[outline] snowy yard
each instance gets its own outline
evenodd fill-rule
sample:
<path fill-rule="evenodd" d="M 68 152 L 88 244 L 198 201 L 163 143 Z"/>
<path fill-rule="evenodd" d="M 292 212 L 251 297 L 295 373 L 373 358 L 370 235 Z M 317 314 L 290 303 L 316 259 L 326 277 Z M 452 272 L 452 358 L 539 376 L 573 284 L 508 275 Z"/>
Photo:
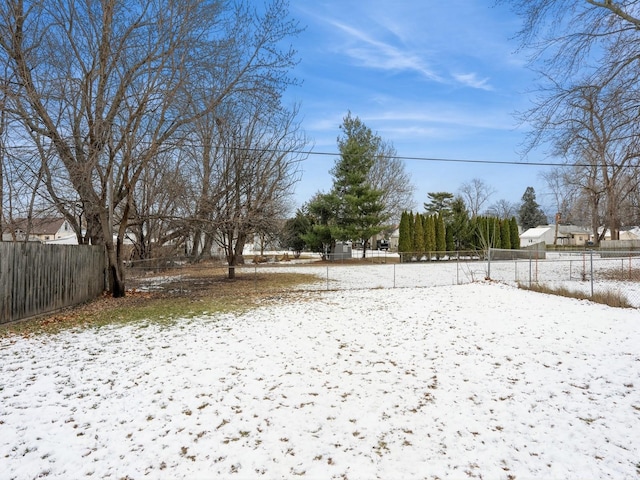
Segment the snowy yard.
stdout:
<path fill-rule="evenodd" d="M 638 478 L 640 472 L 640 315 L 638 310 L 622 310 L 565 298 L 545 296 L 494 283 L 454 284 L 448 277 L 435 287 L 301 292 L 290 301 L 265 305 L 246 314 L 214 316 L 176 322 L 172 327 L 149 324 L 70 331 L 50 336 L 0 338 L 0 479 L 64 478 L 117 479 L 301 478 L 392 479 L 481 478 L 490 479 L 565 478 Z"/>

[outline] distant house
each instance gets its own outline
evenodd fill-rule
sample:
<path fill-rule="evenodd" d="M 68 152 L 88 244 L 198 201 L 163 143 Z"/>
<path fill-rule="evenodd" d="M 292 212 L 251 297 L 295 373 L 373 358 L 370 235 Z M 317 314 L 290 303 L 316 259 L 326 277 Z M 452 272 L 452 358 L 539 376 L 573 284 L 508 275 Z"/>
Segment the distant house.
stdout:
<path fill-rule="evenodd" d="M 573 246 L 585 246 L 590 239 L 590 232 L 585 228 L 573 225 L 564 225 L 560 224 L 557 229 L 557 236 L 556 245 Z M 535 244 L 542 243 L 546 245 L 553 245 L 556 238 L 556 225 L 545 225 L 531 228 L 524 232 L 520 236 L 520 244 L 521 248 L 529 247 Z"/>
<path fill-rule="evenodd" d="M 548 245 L 554 243 L 555 230 L 555 226 L 538 226 L 527 230 L 520 235 L 520 247 L 523 248 L 530 247 L 536 244 L 543 243 Z"/>
<path fill-rule="evenodd" d="M 46 243 L 59 243 L 64 240 L 72 241 L 72 243 L 77 243 L 77 239 L 73 242 L 76 236 L 68 221 L 60 217 L 44 217 L 42 218 L 33 218 L 30 226 L 27 219 L 18 219 L 11 223 L 4 226 L 4 232 L 2 236 L 2 241 L 26 241 L 24 240 Z"/>
<path fill-rule="evenodd" d="M 582 227 L 571 225 L 559 225 L 558 245 L 585 246 L 590 241 L 591 237 L 590 231 Z"/>
<path fill-rule="evenodd" d="M 624 227 L 620 229 L 619 236 L 619 240 L 640 240 L 640 227 L 635 226 L 633 227 Z"/>
<path fill-rule="evenodd" d="M 619 233 L 619 240 L 640 240 L 640 227 L 635 226 L 633 227 L 624 227 L 620 228 Z M 603 240 L 611 240 L 611 234 L 609 229 L 607 229 L 603 237 Z M 600 235 L 602 232 L 602 228 L 598 229 Z"/>

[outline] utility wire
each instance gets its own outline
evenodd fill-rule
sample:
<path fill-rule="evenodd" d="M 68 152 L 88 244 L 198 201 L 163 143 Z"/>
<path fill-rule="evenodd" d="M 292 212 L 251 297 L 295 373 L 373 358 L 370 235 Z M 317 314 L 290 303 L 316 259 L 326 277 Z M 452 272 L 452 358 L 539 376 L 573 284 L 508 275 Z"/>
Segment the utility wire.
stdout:
<path fill-rule="evenodd" d="M 530 166 L 561 167 L 589 167 L 593 168 L 600 167 L 600 164 L 582 163 L 564 163 L 535 161 L 531 162 L 528 161 L 472 159 L 442 158 L 438 157 L 414 156 L 389 155 L 379 155 L 378 158 L 394 159 L 411 161 L 426 162 L 457 163 L 495 165 Z M 222 146 L 218 149 L 226 151 L 232 150 L 237 151 L 265 153 L 283 155 L 292 154 L 306 156 L 325 156 L 338 157 L 342 154 L 338 152 L 332 152 L 309 150 L 287 149 L 274 149 L 254 147 L 226 146 Z M 168 145 L 178 149 L 182 147 L 202 148 L 204 146 L 189 142 L 181 144 Z M 607 165 L 607 167 L 618 168 L 640 168 L 640 163 L 623 165 L 619 164 L 613 164 Z M 27 146 L 12 146 L 6 149 L 21 151 L 29 149 Z M 305 159 L 299 159 L 294 162 L 299 163 Z"/>
<path fill-rule="evenodd" d="M 378 158 L 394 159 L 414 161 L 454 163 L 488 164 L 503 165 L 526 166 L 574 167 L 600 167 L 600 164 L 580 163 L 567 163 L 547 162 L 533 161 L 535 162 L 521 161 L 502 161 L 498 160 L 466 159 L 408 156 L 396 155 L 377 155 Z M 315 156 L 329 156 L 338 157 L 342 154 L 338 152 L 329 152 L 309 150 L 274 150 L 245 147 L 238 147 L 237 150 L 254 151 L 260 151 L 274 153 L 288 153 L 300 155 Z M 629 164 L 625 165 L 615 164 L 611 164 L 607 167 L 624 168 L 639 168 L 640 164 Z"/>

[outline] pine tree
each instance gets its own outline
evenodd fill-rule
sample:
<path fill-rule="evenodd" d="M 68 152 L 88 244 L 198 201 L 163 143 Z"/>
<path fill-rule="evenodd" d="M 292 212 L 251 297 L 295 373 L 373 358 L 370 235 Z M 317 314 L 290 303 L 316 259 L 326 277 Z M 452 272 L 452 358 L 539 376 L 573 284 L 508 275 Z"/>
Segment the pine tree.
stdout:
<path fill-rule="evenodd" d="M 311 230 L 311 219 L 305 210 L 307 206 L 304 206 L 297 210 L 295 217 L 287 220 L 284 226 L 282 234 L 282 244 L 293 251 L 295 258 L 298 258 L 306 245 L 303 236 Z"/>
<path fill-rule="evenodd" d="M 425 214 L 427 215 L 442 214 L 446 223 L 450 220 L 452 213 L 452 203 L 454 200 L 454 194 L 447 192 L 429 192 L 427 195 L 430 201 L 424 203 Z"/>
<path fill-rule="evenodd" d="M 331 193 L 338 199 L 337 209 L 335 213 L 336 220 L 333 235 L 340 240 L 360 240 L 363 244 L 363 259 L 366 255 L 367 240 L 384 229 L 384 205 L 381 200 L 383 192 L 372 187 L 369 182 L 368 177 L 375 160 L 375 153 L 379 146 L 381 139 L 372 133 L 370 129 L 358 118 L 352 118 L 350 112 L 343 120 L 341 127 L 343 134 L 338 140 L 340 156 L 331 172 L 335 176 Z"/>
<path fill-rule="evenodd" d="M 536 201 L 536 196 L 533 187 L 527 187 L 522 197 L 522 202 L 518 212 L 519 214 L 520 223 L 525 231 L 531 228 L 538 227 L 536 226 L 547 224 L 547 220 L 546 216 Z"/>
<path fill-rule="evenodd" d="M 310 223 L 310 228 L 301 237 L 307 247 L 313 251 L 322 252 L 323 256 L 327 253 L 334 239 L 332 235 L 332 231 L 334 219 L 334 212 L 336 208 L 336 199 L 333 195 L 322 193 L 318 193 L 306 204 L 306 210 Z"/>

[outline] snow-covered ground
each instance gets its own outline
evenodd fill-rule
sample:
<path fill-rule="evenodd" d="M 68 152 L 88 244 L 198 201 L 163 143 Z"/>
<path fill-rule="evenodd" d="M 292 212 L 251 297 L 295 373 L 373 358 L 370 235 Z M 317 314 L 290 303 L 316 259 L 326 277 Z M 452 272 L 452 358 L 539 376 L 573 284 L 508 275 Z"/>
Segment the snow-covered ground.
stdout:
<path fill-rule="evenodd" d="M 60 333 L 52 336 L 0 338 L 0 479 L 64 478 L 119 479 L 302 478 L 395 479 L 418 478 L 553 479 L 638 478 L 640 471 L 640 317 L 638 310 L 620 310 L 576 300 L 536 294 L 499 283 L 479 282 L 456 285 L 449 276 L 438 283 L 442 286 L 302 292 L 243 314 L 214 315 L 161 326 L 150 323 Z M 353 272 L 340 281 L 371 285 L 371 269 L 343 267 Z M 436 269 L 402 269 L 408 283 L 410 272 L 434 278 Z"/>
<path fill-rule="evenodd" d="M 388 263 L 382 263 L 386 258 L 377 258 L 376 262 L 363 266 L 353 267 L 337 262 L 320 266 L 312 265 L 308 266 L 306 271 L 314 273 L 324 280 L 312 286 L 317 289 L 330 289 L 422 287 L 457 285 L 479 281 L 489 277 L 495 281 L 515 285 L 543 284 L 549 287 L 563 287 L 589 295 L 593 293 L 614 292 L 624 295 L 632 306 L 640 309 L 640 282 L 636 281 L 609 280 L 610 273 L 616 273 L 620 279 L 628 278 L 630 273 L 640 271 L 640 256 L 617 258 L 602 258 L 596 254 L 591 258 L 589 252 L 564 253 L 550 252 L 545 260 L 525 259 L 502 261 L 477 261 L 456 260 L 425 262 L 396 263 L 392 261 L 393 254 L 388 254 Z M 287 262 L 281 262 L 277 268 L 272 265 L 252 267 L 263 271 L 292 271 Z"/>

